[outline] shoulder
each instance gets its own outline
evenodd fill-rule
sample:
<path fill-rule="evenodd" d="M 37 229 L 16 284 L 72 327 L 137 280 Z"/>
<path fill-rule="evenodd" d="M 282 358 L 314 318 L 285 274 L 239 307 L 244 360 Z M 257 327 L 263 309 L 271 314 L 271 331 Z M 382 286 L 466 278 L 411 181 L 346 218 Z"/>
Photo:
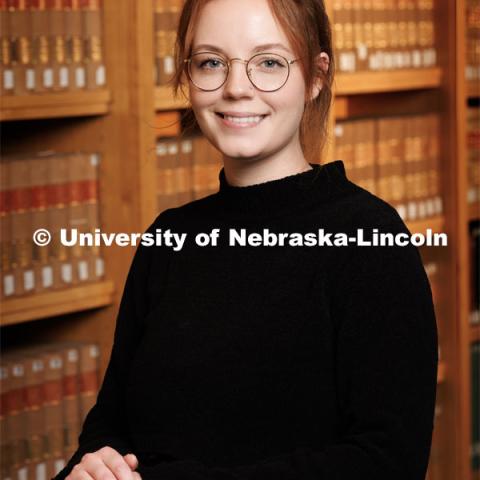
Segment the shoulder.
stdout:
<path fill-rule="evenodd" d="M 338 225 L 347 231 L 353 231 L 361 228 L 366 229 L 371 229 L 375 228 L 384 229 L 390 229 L 401 232 L 410 233 L 407 226 L 396 209 L 389 203 L 364 188 L 347 179 L 342 195 L 338 196 L 334 210 Z"/>
<path fill-rule="evenodd" d="M 181 227 L 185 228 L 199 222 L 201 223 L 211 218 L 211 214 L 216 207 L 216 202 L 217 194 L 214 193 L 209 195 L 186 203 L 175 207 L 168 208 L 160 212 L 152 223 L 151 228 L 156 228 Z"/>

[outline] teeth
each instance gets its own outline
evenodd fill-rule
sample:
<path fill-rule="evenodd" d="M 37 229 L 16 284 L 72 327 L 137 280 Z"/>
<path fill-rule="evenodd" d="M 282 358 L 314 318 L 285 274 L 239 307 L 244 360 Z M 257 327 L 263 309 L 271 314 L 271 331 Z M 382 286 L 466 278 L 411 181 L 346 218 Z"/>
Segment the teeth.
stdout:
<path fill-rule="evenodd" d="M 225 115 L 225 119 L 226 119 L 231 122 L 239 124 L 259 123 L 262 120 L 263 116 L 242 117 L 236 117 Z"/>

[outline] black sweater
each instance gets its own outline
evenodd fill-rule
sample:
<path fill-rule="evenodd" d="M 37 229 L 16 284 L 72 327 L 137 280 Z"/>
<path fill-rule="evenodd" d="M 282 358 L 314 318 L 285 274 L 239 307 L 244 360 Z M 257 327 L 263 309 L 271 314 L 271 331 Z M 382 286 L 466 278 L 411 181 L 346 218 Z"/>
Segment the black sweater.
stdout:
<path fill-rule="evenodd" d="M 347 179 L 341 159 L 298 174 L 244 187 L 227 184 L 223 168 L 219 174 L 219 192 L 161 213 L 146 231 L 188 233 L 181 250 L 165 246 L 138 246 L 125 285 L 117 319 L 112 354 L 97 401 L 84 422 L 77 452 L 55 480 L 63 479 L 84 454 L 108 445 L 125 454 L 132 451 L 140 458 L 139 472 L 144 480 L 288 480 L 314 479 L 323 480 L 419 480 L 425 477 L 432 435 L 437 373 L 437 331 L 430 286 L 416 246 L 229 246 L 229 232 L 263 233 L 264 229 L 274 233 L 344 232 L 353 236 L 360 227 L 368 239 L 374 227 L 383 232 L 411 234 L 393 207 Z M 194 241 L 196 233 L 209 231 L 220 228 L 219 245 L 200 247 Z"/>

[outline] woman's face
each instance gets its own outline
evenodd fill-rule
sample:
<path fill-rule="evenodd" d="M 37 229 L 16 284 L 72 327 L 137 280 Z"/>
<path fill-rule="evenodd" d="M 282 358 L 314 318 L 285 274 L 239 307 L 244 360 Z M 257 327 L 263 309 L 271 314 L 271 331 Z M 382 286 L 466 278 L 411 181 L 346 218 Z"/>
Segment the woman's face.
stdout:
<path fill-rule="evenodd" d="M 190 101 L 198 123 L 203 133 L 226 157 L 257 160 L 287 150 L 298 153 L 300 148 L 299 135 L 299 127 L 304 109 L 305 88 L 303 76 L 298 61 L 290 66 L 290 75 L 286 84 L 278 90 L 273 92 L 260 91 L 254 87 L 247 76 L 245 64 L 235 61 L 231 64 L 229 76 L 225 84 L 217 90 L 209 92 L 200 90 L 189 82 Z M 198 20 L 192 47 L 192 53 L 212 50 L 201 45 L 217 46 L 227 58 L 251 59 L 257 46 L 274 43 L 285 47 L 272 47 L 260 50 L 280 54 L 288 60 L 293 60 L 296 56 L 284 32 L 276 22 L 266 0 L 210 0 L 203 9 Z M 258 123 L 246 127 L 228 125 L 217 112 L 226 112 L 266 116 Z"/>

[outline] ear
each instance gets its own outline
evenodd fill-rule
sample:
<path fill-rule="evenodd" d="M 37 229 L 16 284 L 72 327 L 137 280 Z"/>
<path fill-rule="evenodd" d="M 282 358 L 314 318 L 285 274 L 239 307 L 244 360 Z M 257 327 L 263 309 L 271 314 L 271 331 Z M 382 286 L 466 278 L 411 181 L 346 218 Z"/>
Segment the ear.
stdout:
<path fill-rule="evenodd" d="M 321 52 L 317 57 L 316 61 L 316 65 L 326 74 L 328 72 L 329 64 L 329 55 L 325 52 Z M 314 99 L 318 97 L 323 86 L 323 82 L 320 76 L 317 76 L 316 82 L 312 88 L 310 95 L 309 101 L 313 101 Z"/>

